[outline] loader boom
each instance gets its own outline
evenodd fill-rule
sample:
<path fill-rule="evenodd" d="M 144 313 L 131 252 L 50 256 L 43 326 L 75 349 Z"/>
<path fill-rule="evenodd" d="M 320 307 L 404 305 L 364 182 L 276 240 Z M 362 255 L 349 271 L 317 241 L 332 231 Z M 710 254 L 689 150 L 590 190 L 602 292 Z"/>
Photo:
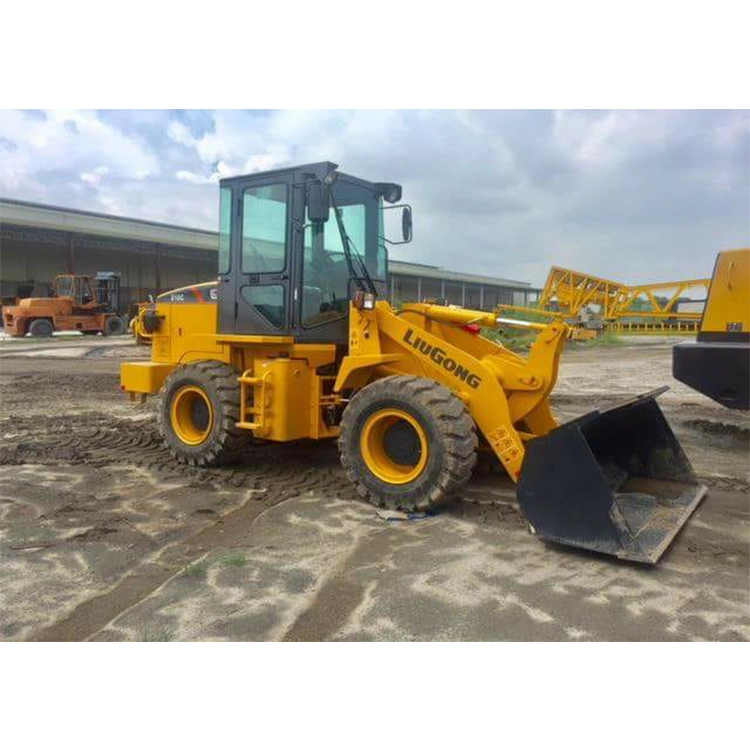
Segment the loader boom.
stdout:
<path fill-rule="evenodd" d="M 375 378 L 395 374 L 412 374 L 430 378 L 457 392 L 493 451 L 514 480 L 519 478 L 524 458 L 524 441 L 546 433 L 558 426 L 550 412 L 547 399 L 556 381 L 559 359 L 566 337 L 565 323 L 556 322 L 543 326 L 526 359 L 479 335 L 479 327 L 498 327 L 498 318 L 485 312 L 422 304 L 406 304 L 399 315 L 387 303 L 380 301 L 370 310 L 352 308 L 350 314 L 350 351 L 342 362 L 334 388 L 336 392 L 364 385 Z"/>

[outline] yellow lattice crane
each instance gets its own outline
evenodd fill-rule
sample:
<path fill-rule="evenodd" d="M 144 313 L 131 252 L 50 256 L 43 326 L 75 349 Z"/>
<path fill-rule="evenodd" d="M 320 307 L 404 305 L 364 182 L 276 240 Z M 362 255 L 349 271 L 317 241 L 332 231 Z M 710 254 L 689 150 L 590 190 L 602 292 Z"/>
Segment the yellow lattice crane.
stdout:
<path fill-rule="evenodd" d="M 550 270 L 536 308 L 501 305 L 497 310 L 539 314 L 564 320 L 571 325 L 571 338 L 586 338 L 583 332 L 606 327 L 618 330 L 652 333 L 696 331 L 701 318 L 703 302 L 707 296 L 711 279 L 696 279 L 629 285 L 570 269 L 554 266 Z M 695 304 L 698 309 L 686 310 L 679 308 L 687 295 L 696 296 Z M 627 319 L 635 319 L 636 323 L 623 323 Z"/>
<path fill-rule="evenodd" d="M 700 320 L 701 312 L 680 312 L 677 305 L 687 292 L 698 291 L 705 300 L 711 278 L 661 282 L 635 285 L 628 285 L 569 269 L 552 266 L 539 299 L 539 307 L 545 309 L 555 308 L 565 315 L 575 317 L 591 304 L 600 307 L 599 313 L 604 320 L 609 321 L 624 317 L 672 318 L 686 320 Z M 634 307 L 638 301 L 645 302 L 648 308 Z M 659 292 L 669 292 L 668 296 L 658 295 Z"/>

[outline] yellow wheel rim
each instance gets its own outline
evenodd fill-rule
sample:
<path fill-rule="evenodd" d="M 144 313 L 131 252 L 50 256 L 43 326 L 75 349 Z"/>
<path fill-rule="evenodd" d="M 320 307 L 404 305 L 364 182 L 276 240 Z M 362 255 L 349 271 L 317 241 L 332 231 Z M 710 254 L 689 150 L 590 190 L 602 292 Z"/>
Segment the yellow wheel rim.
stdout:
<path fill-rule="evenodd" d="M 393 408 L 380 410 L 368 417 L 361 432 L 360 443 L 361 454 L 368 469 L 379 479 L 390 484 L 405 484 L 417 478 L 425 468 L 429 453 L 426 432 L 417 419 L 407 412 L 400 409 Z"/>
<path fill-rule="evenodd" d="M 205 441 L 210 433 L 213 426 L 213 411 L 210 400 L 203 390 L 199 386 L 186 385 L 179 389 L 172 398 L 170 415 L 172 428 L 177 437 L 184 443 L 188 445 L 198 445 Z"/>

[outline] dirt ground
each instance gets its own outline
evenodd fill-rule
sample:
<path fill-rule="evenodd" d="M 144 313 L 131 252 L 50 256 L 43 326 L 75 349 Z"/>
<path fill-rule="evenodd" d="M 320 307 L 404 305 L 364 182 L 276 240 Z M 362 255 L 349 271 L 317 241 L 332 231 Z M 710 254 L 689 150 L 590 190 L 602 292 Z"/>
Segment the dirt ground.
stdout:
<path fill-rule="evenodd" d="M 561 420 L 668 383 L 672 387 L 659 401 L 701 479 L 710 493 L 658 565 L 650 568 L 546 544 L 528 533 L 509 483 L 494 475 L 477 474 L 462 496 L 438 515 L 415 521 L 386 521 L 357 499 L 344 478 L 332 443 L 254 447 L 242 466 L 201 471 L 173 463 L 156 433 L 152 404 L 132 406 L 116 387 L 121 360 L 149 355 L 125 338 L 0 342 L 0 638 L 7 640 L 750 640 L 750 422 L 748 415 L 724 409 L 671 379 L 671 341 L 638 340 L 626 347 L 572 349 L 565 352 L 553 404 Z"/>

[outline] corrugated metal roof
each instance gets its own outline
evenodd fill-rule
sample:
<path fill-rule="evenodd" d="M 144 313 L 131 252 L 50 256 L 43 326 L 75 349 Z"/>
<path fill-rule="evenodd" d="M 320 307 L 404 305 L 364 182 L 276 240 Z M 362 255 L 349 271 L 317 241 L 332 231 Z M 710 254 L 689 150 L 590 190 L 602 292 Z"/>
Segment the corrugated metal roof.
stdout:
<path fill-rule="evenodd" d="M 17 225 L 94 235 L 99 235 L 200 249 L 218 250 L 218 233 L 209 231 L 132 218 L 78 210 L 49 205 L 1 198 L 0 203 L 0 222 Z"/>
<path fill-rule="evenodd" d="M 400 275 L 436 279 L 461 283 L 479 284 L 527 289 L 531 287 L 529 282 L 519 281 L 496 277 L 455 272 L 435 266 L 408 263 L 400 261 L 389 260 L 389 270 Z"/>
<path fill-rule="evenodd" d="M 12 199 L 0 198 L 0 222 L 17 225 L 94 235 L 100 235 L 205 250 L 218 250 L 218 233 L 205 230 L 157 222 Z M 448 281 L 528 289 L 530 283 L 489 276 L 455 272 L 431 265 L 392 260 L 389 264 L 391 272 L 399 275 L 443 280 Z"/>

